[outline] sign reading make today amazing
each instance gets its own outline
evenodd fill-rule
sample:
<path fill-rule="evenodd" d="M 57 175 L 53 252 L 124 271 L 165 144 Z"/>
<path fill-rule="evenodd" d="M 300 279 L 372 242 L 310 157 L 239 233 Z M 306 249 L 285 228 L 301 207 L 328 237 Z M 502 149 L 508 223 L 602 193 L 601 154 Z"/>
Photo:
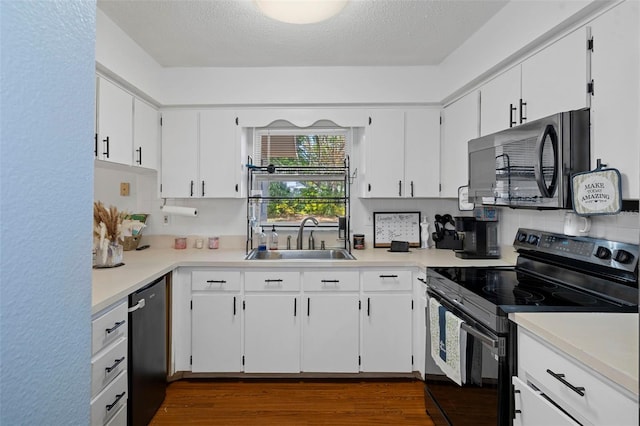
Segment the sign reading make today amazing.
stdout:
<path fill-rule="evenodd" d="M 620 213 L 621 207 L 621 197 L 620 174 L 617 169 L 596 169 L 596 170 L 584 173 L 577 174 L 572 177 L 572 188 L 574 211 L 579 215 L 585 216 L 598 215 L 607 215 Z"/>

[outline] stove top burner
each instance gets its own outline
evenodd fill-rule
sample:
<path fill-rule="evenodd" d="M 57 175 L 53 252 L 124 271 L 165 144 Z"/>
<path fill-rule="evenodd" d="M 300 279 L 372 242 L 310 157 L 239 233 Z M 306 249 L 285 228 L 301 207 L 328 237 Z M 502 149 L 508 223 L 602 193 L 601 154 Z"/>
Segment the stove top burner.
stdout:
<path fill-rule="evenodd" d="M 517 287 L 513 289 L 509 286 L 491 285 L 483 287 L 483 292 L 497 299 L 506 299 L 512 296 L 517 304 L 536 304 L 545 300 L 545 296 L 539 293 L 532 291 L 528 291 Z"/>

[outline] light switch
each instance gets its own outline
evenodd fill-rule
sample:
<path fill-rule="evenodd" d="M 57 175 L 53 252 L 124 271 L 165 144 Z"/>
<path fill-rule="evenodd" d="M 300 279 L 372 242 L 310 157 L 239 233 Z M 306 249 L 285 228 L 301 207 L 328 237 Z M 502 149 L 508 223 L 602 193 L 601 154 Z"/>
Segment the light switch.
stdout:
<path fill-rule="evenodd" d="M 130 192 L 130 184 L 127 182 L 122 182 L 120 185 L 120 195 L 123 196 L 129 196 Z"/>

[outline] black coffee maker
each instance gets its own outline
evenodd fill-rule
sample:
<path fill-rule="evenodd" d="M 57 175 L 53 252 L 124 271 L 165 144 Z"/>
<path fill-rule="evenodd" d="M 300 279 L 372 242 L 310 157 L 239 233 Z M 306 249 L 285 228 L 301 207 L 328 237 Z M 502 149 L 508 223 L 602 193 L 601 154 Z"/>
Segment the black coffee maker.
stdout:
<path fill-rule="evenodd" d="M 458 234 L 462 234 L 462 249 L 456 251 L 456 256 L 463 259 L 493 259 L 500 258 L 500 249 L 498 237 L 498 227 L 497 214 L 496 210 L 491 208 L 481 207 L 474 209 L 474 217 L 455 217 L 455 228 Z"/>

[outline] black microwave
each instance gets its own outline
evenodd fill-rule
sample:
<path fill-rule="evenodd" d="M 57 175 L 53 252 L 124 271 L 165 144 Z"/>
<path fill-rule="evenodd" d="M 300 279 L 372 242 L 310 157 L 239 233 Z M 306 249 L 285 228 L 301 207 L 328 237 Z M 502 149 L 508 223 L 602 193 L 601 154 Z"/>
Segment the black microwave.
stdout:
<path fill-rule="evenodd" d="M 468 141 L 469 191 L 469 200 L 477 205 L 481 204 L 516 208 L 555 209 L 572 208 L 570 181 L 573 174 L 590 170 L 590 112 L 588 108 L 556 114 L 495 133 Z"/>

